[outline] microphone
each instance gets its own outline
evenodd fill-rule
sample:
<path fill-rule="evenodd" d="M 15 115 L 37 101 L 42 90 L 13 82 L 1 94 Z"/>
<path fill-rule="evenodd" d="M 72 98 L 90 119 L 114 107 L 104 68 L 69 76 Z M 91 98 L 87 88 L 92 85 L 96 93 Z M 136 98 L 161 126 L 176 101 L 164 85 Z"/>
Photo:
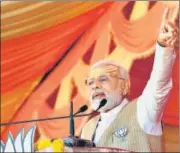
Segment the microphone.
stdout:
<path fill-rule="evenodd" d="M 74 130 L 75 132 L 74 127 L 74 116 L 80 113 L 85 112 L 88 108 L 88 106 L 86 105 L 82 105 L 84 106 L 80 107 L 78 111 L 73 115 L 73 103 L 71 100 L 70 107 L 70 136 L 73 137 L 74 135 Z"/>
<path fill-rule="evenodd" d="M 0 128 L 2 126 L 6 126 L 13 125 L 22 124 L 36 122 L 49 121 L 54 120 L 67 119 L 71 117 L 69 116 L 55 116 L 57 117 L 46 118 L 42 118 L 29 120 L 17 121 L 14 122 L 0 123 Z M 75 117 L 82 117 L 91 115 L 92 114 L 77 115 L 78 114 L 87 110 L 87 109 L 84 108 L 87 107 L 88 109 L 87 104 L 85 107 L 85 105 L 81 107 L 78 112 L 73 115 Z"/>
<path fill-rule="evenodd" d="M 87 110 L 88 108 L 88 106 L 87 105 L 83 105 L 73 116 L 73 103 L 71 100 L 70 105 L 70 136 L 63 139 L 65 146 L 71 147 L 75 146 L 82 147 L 88 146 L 86 147 L 94 147 L 95 145 L 92 141 L 81 139 L 78 137 L 74 136 L 75 131 L 74 126 L 74 119 L 75 115 L 76 115 Z"/>
<path fill-rule="evenodd" d="M 81 147 L 94 147 L 96 146 L 94 142 L 90 140 L 88 140 L 82 139 L 78 137 L 74 137 L 74 133 L 73 134 L 72 131 L 74 132 L 74 121 L 73 122 L 71 121 L 70 122 L 70 137 L 65 138 L 63 139 L 66 146 L 72 147 L 76 146 Z M 82 112 L 86 111 L 88 107 L 86 106 L 88 105 L 86 105 L 82 106 L 72 117 L 72 107 L 71 110 L 71 114 L 70 112 L 71 119 L 72 121 L 74 116 L 75 118 L 76 117 L 75 115 Z M 106 101 L 108 100 L 104 99 L 100 102 L 100 104 L 96 111 L 97 111 L 104 106 L 106 106 L 104 105 L 108 102 Z M 94 114 L 94 112 L 89 114 L 78 115 L 79 117 L 82 116 L 80 117 L 85 116 L 89 116 Z M 71 103 L 71 108 L 72 106 L 72 101 Z"/>
<path fill-rule="evenodd" d="M 70 118 L 70 116 L 55 116 L 57 117 L 45 118 L 35 119 L 29 120 L 17 121 L 4 123 L 0 123 L 0 127 L 3 126 L 5 126 L 14 125 L 27 123 L 38 122 L 46 121 L 57 120 Z M 80 111 L 79 113 L 75 113 L 74 116 L 75 117 L 83 117 L 93 115 L 93 113 L 78 115 L 77 114 L 81 113 Z M 108 100 L 104 99 L 100 102 L 100 104 L 97 110 L 95 111 L 97 111 L 106 104 L 107 101 Z M 84 107 L 83 105 L 82 107 Z M 86 111 L 85 109 L 84 111 Z"/>
<path fill-rule="evenodd" d="M 87 105 L 83 105 L 83 106 L 79 108 L 79 109 L 74 115 L 74 116 L 80 113 L 85 112 L 88 108 L 88 106 Z"/>
<path fill-rule="evenodd" d="M 106 99 L 103 99 L 100 103 L 99 107 L 95 110 L 97 111 L 104 106 L 106 106 L 104 105 L 108 102 L 107 101 Z"/>

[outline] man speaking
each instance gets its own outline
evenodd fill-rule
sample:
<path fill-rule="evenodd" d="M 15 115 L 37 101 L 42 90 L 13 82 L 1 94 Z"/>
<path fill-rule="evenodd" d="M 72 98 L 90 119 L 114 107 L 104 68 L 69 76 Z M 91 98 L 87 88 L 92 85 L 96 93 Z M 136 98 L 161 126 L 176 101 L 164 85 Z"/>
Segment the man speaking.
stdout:
<path fill-rule="evenodd" d="M 153 69 L 149 80 L 141 96 L 131 102 L 128 101 L 127 96 L 129 93 L 130 85 L 130 81 L 128 73 L 125 69 L 115 62 L 109 61 L 100 61 L 94 64 L 91 68 L 86 83 L 89 90 L 89 98 L 93 110 L 95 110 L 99 107 L 100 103 L 104 98 L 108 102 L 99 111 L 100 115 L 93 118 L 84 125 L 80 138 L 92 140 L 95 143 L 97 147 L 111 147 L 125 149 L 140 152 L 142 151 L 147 152 L 159 152 L 163 151 L 163 146 L 162 135 L 163 135 L 161 122 L 164 108 L 167 103 L 169 94 L 173 86 L 171 77 L 173 65 L 175 60 L 174 46 L 178 38 L 178 29 L 175 23 L 177 16 L 176 12 L 169 20 L 169 9 L 166 9 L 163 16 L 163 20 L 157 40 L 154 63 Z"/>

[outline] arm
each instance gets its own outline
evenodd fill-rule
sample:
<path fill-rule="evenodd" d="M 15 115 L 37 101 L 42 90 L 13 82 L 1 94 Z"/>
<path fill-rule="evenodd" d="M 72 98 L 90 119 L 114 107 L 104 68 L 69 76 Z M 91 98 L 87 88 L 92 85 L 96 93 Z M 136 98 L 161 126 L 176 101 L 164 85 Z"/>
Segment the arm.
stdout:
<path fill-rule="evenodd" d="M 154 63 L 153 69 L 149 80 L 142 94 L 139 98 L 137 104 L 137 115 L 139 123 L 144 132 L 157 135 L 162 133 L 161 125 L 161 121 L 163 113 L 163 111 L 168 99 L 170 91 L 172 88 L 172 77 L 171 79 L 172 70 L 175 59 L 175 54 L 173 50 L 173 48 L 167 47 L 168 48 L 161 47 L 157 42 L 156 47 L 156 49 Z"/>
<path fill-rule="evenodd" d="M 172 83 L 172 78 L 171 78 L 173 66 L 175 59 L 175 54 L 174 49 L 173 49 L 178 37 L 178 30 L 176 25 L 175 24 L 178 14 L 178 8 L 176 8 L 174 13 L 172 16 L 171 20 L 168 19 L 169 15 L 169 9 L 166 9 L 163 16 L 163 21 L 161 26 L 159 35 L 157 40 L 155 56 L 153 68 L 150 78 L 142 94 L 139 98 L 137 104 L 137 117 L 139 124 L 143 131 L 149 134 L 156 135 L 161 135 L 162 133 L 161 123 L 164 107 L 166 106 L 170 92 L 173 86 Z"/>

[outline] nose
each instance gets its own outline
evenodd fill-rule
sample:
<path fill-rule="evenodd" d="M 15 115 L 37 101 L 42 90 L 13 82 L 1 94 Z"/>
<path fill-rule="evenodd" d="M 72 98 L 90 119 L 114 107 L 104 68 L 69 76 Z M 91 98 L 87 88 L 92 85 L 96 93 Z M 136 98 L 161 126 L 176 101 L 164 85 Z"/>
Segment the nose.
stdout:
<path fill-rule="evenodd" d="M 102 88 L 102 87 L 98 80 L 96 80 L 92 86 L 92 88 L 93 90 Z"/>

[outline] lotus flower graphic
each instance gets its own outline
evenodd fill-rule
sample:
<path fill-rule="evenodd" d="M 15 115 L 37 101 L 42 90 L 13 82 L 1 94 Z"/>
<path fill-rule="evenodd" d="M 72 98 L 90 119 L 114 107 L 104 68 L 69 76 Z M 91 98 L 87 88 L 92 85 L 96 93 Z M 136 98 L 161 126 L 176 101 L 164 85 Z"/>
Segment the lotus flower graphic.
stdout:
<path fill-rule="evenodd" d="M 7 140 L 4 144 L 2 140 L 1 143 L 1 152 L 34 152 L 34 136 L 36 128 L 35 126 L 34 126 L 30 128 L 25 136 L 24 135 L 24 129 L 22 129 L 20 130 L 15 138 L 15 140 L 13 137 L 10 131 L 9 132 Z"/>

